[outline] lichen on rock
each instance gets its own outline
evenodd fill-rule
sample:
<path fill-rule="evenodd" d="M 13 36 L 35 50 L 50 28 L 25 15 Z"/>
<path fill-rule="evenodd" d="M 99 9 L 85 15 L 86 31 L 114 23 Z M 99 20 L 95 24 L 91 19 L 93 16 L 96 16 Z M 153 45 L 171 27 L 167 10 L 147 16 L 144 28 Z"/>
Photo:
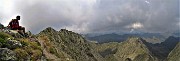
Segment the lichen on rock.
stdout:
<path fill-rule="evenodd" d="M 0 61 L 16 61 L 17 59 L 16 55 L 12 50 L 5 48 L 0 48 L 0 54 L 1 52 L 0 57 Z"/>

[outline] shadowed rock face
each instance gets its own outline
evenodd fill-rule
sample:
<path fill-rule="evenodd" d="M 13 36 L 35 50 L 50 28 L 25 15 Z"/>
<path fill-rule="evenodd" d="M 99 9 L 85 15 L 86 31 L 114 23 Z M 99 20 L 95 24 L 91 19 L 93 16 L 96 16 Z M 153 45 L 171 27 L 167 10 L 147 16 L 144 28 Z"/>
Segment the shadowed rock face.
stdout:
<path fill-rule="evenodd" d="M 0 48 L 0 61 L 16 61 L 17 59 L 15 52 L 12 51 L 12 50 L 5 48 Z"/>
<path fill-rule="evenodd" d="M 146 42 L 144 42 L 145 44 L 152 53 L 153 55 L 157 57 L 157 58 L 161 60 L 165 60 L 170 52 L 174 49 L 177 43 L 179 42 L 180 38 L 179 37 L 175 37 L 171 36 L 167 38 L 164 42 L 155 44 L 150 43 Z"/>
<path fill-rule="evenodd" d="M 180 61 L 180 41 L 176 46 L 170 53 L 167 58 L 167 61 Z"/>

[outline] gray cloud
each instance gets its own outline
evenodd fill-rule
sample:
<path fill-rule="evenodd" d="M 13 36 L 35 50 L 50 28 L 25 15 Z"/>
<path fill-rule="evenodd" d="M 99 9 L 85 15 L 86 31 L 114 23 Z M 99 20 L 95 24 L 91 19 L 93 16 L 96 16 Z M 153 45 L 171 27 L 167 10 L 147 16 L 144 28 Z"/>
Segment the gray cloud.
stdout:
<path fill-rule="evenodd" d="M 175 24 L 179 22 L 179 21 L 175 19 L 179 17 L 179 15 L 178 0 L 168 1 L 170 0 L 149 0 L 149 3 L 146 3 L 145 0 L 110 0 L 104 0 L 99 4 L 100 6 L 99 13 L 101 14 L 99 18 L 97 19 L 99 19 L 101 23 L 97 22 L 95 22 L 99 24 L 96 26 L 100 25 L 100 27 L 99 28 L 92 26 L 92 29 L 93 27 L 96 32 L 96 30 L 98 31 L 103 30 L 100 28 L 104 28 L 104 30 L 118 30 L 118 29 L 127 31 L 131 29 L 124 29 L 124 27 L 132 24 L 136 22 L 139 22 L 143 24 L 144 25 L 144 29 L 139 29 L 137 30 L 148 32 L 163 32 L 177 30 L 179 27 Z M 108 17 L 110 17 L 109 16 L 112 18 L 111 21 L 109 21 L 105 18 Z M 105 15 L 104 17 L 101 15 Z M 104 19 L 101 19 L 102 18 Z M 117 20 L 119 21 L 116 21 Z"/>
<path fill-rule="evenodd" d="M 64 28 L 77 32 L 82 33 L 103 32 L 129 32 L 133 29 L 140 31 L 149 32 L 162 32 L 178 30 L 180 21 L 179 18 L 179 1 L 177 0 L 58 0 L 29 0 L 25 1 L 23 0 L 13 1 L 13 10 L 11 14 L 19 13 L 22 17 L 22 24 L 27 27 L 26 28 L 34 33 L 36 33 L 49 26 L 54 28 L 58 30 L 62 28 Z M 143 28 L 139 28 L 137 29 L 130 27 L 126 27 L 132 25 L 137 22 L 142 24 Z"/>

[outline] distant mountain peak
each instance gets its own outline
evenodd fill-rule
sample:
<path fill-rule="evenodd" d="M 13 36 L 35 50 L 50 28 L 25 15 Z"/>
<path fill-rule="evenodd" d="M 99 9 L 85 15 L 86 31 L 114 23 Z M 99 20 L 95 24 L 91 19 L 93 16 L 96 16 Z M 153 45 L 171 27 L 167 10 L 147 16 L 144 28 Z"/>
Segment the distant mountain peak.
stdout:
<path fill-rule="evenodd" d="M 120 44 L 118 47 L 118 51 L 116 55 L 119 57 L 120 57 L 122 58 L 118 58 L 116 59 L 122 60 L 126 60 L 127 58 L 133 61 L 155 61 L 156 59 L 156 57 L 153 57 L 153 56 L 147 47 L 144 43 L 144 40 L 142 38 L 138 37 L 130 37 L 127 39 L 128 40 L 121 43 Z M 143 59 L 140 57 L 145 57 Z"/>
<path fill-rule="evenodd" d="M 134 36 L 130 37 L 126 40 L 129 42 L 131 42 L 142 43 L 146 42 L 146 41 L 139 37 L 135 37 Z"/>
<path fill-rule="evenodd" d="M 51 27 L 49 27 L 47 28 L 40 32 L 40 33 L 45 32 L 56 32 L 56 30 Z"/>

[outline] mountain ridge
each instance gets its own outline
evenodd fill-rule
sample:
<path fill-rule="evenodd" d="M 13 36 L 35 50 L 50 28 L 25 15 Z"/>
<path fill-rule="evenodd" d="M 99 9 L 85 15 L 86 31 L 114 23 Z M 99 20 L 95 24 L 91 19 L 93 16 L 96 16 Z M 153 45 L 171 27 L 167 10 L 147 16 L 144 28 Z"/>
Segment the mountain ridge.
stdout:
<path fill-rule="evenodd" d="M 48 27 L 40 32 L 39 34 L 35 35 L 33 35 L 27 38 L 25 37 L 19 38 L 15 38 L 8 33 L 7 32 L 1 33 L 0 34 L 0 47 L 3 48 L 8 48 L 2 50 L 7 51 L 13 52 L 14 55 L 11 56 L 6 53 L 3 53 L 9 57 L 2 58 L 4 57 L 4 55 L 0 55 L 0 59 L 3 60 L 6 58 L 11 57 L 15 57 L 10 59 L 6 59 L 6 60 L 21 61 L 29 61 L 27 60 L 37 61 L 39 60 L 44 61 L 48 60 L 53 61 L 160 61 L 160 59 L 156 56 L 154 54 L 149 47 L 150 45 L 148 46 L 146 41 L 142 38 L 138 37 L 128 37 L 128 39 L 122 42 L 116 42 L 102 43 L 102 44 L 90 42 L 86 40 L 83 36 L 77 33 L 71 31 L 65 30 L 67 29 L 62 29 L 58 31 L 50 27 Z M 171 52 L 168 57 L 168 61 L 172 60 L 171 57 L 174 57 L 173 54 L 177 47 L 175 47 Z M 9 41 L 9 38 L 13 38 L 15 39 L 12 40 L 16 42 Z M 171 40 L 175 39 L 172 37 L 170 38 L 173 38 L 169 40 Z M 11 43 L 13 43 L 10 46 L 9 43 L 9 42 Z M 16 45 L 12 45 L 14 44 L 18 44 Z M 164 43 L 165 44 L 169 42 Z M 1 45 L 2 43 L 2 47 Z"/>

